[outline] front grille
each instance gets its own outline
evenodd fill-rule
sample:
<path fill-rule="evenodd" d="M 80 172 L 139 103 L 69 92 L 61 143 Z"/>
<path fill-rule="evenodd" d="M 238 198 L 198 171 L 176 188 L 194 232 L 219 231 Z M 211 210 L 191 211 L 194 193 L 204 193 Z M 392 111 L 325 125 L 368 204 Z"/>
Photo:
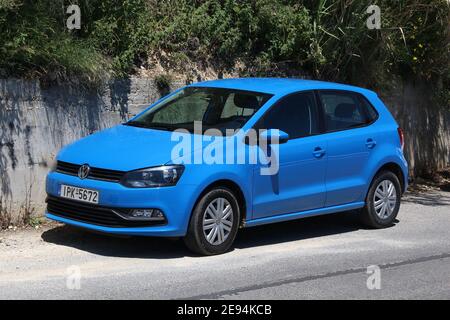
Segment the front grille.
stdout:
<path fill-rule="evenodd" d="M 129 213 L 131 209 L 113 208 L 71 200 L 61 198 L 52 196 L 48 196 L 46 200 L 47 204 L 47 212 L 54 215 L 65 218 L 81 222 L 102 226 L 119 228 L 122 227 L 139 227 L 159 225 L 166 223 L 163 221 L 138 221 L 126 220 L 115 214 L 113 210 L 119 211 L 123 214 Z"/>
<path fill-rule="evenodd" d="M 93 167 L 91 167 L 89 175 L 86 177 L 89 179 L 108 181 L 115 182 L 119 182 L 125 173 L 124 171 L 120 171 L 114 170 L 104 169 Z M 61 161 L 57 161 L 57 166 L 56 171 L 62 173 L 76 176 L 78 175 L 78 171 L 81 165 Z"/>

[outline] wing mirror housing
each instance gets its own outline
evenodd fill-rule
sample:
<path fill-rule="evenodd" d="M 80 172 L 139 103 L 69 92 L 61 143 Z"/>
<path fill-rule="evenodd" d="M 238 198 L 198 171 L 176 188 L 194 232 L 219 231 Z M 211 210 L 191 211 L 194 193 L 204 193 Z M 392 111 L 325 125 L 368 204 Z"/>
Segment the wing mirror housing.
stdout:
<path fill-rule="evenodd" d="M 275 129 L 268 129 L 261 133 L 259 136 L 260 139 L 266 141 L 267 145 L 272 144 L 283 144 L 289 141 L 289 134 L 281 130 Z"/>

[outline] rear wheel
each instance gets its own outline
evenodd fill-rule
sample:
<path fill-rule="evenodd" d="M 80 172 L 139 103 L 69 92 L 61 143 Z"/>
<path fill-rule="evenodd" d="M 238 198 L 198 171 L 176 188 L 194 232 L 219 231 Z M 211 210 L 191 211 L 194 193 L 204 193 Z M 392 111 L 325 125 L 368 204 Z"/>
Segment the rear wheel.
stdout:
<path fill-rule="evenodd" d="M 397 176 L 393 172 L 387 171 L 382 171 L 374 178 L 367 194 L 365 207 L 363 208 L 361 217 L 364 224 L 373 228 L 384 228 L 392 225 L 398 213 L 400 207 L 401 189 L 400 183 Z"/>
<path fill-rule="evenodd" d="M 193 211 L 190 222 L 187 235 L 183 240 L 189 249 L 197 253 L 205 255 L 211 255 L 220 254 L 228 251 L 233 243 L 236 236 L 239 224 L 240 215 L 238 201 L 232 192 L 225 188 L 217 188 L 205 193 L 197 204 Z"/>

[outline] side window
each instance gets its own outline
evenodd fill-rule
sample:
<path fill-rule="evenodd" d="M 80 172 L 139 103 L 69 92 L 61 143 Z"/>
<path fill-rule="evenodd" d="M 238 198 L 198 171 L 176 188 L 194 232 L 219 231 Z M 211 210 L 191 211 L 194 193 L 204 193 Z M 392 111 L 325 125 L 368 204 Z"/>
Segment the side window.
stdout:
<path fill-rule="evenodd" d="M 360 101 L 355 94 L 345 92 L 321 91 L 319 94 L 324 110 L 325 122 L 327 131 L 333 131 L 347 129 L 363 125 L 367 123 L 366 113 L 361 104 Z"/>
<path fill-rule="evenodd" d="M 284 98 L 270 109 L 263 117 L 260 121 L 259 125 L 259 129 L 278 129 L 288 133 L 291 139 L 308 136 L 319 133 L 318 122 L 318 113 L 313 93 L 297 93 Z"/>
<path fill-rule="evenodd" d="M 362 96 L 358 95 L 358 99 L 360 102 L 363 108 L 366 111 L 367 121 L 369 123 L 377 119 L 378 115 L 378 113 L 373 106 L 369 103 L 367 99 Z"/>

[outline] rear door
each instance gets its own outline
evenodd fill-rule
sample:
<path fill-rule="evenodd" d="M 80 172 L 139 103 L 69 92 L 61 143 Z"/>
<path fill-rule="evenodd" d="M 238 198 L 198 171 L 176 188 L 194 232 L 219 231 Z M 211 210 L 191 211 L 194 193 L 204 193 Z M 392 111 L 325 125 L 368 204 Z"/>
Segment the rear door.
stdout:
<path fill-rule="evenodd" d="M 348 91 L 320 90 L 317 95 L 322 106 L 324 115 L 327 145 L 328 159 L 326 182 L 327 195 L 325 205 L 327 207 L 361 201 L 364 197 L 363 193 L 367 187 L 364 173 L 365 167 L 376 145 L 376 132 L 370 128 L 370 124 L 376 119 L 377 114 L 364 97 L 358 93 Z"/>
<path fill-rule="evenodd" d="M 260 165 L 255 166 L 253 177 L 253 218 L 261 218 L 281 214 L 294 213 L 307 210 L 320 208 L 324 206 L 326 192 L 325 187 L 326 157 L 326 140 L 319 133 L 319 114 L 315 96 L 313 92 L 303 92 L 290 95 L 284 98 L 273 106 L 261 119 L 256 126 L 257 130 L 272 129 L 279 129 L 289 134 L 290 138 L 288 142 L 279 145 L 279 169 L 276 175 L 261 175 Z"/>

